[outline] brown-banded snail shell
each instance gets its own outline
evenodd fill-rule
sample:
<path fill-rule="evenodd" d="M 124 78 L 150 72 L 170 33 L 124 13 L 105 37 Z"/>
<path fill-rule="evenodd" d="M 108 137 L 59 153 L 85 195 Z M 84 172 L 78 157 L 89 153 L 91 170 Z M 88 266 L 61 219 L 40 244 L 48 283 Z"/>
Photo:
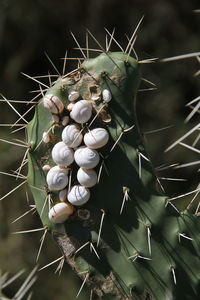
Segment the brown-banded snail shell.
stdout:
<path fill-rule="evenodd" d="M 49 111 L 54 114 L 61 114 L 63 112 L 64 106 L 61 100 L 56 96 L 52 94 L 47 94 L 43 99 L 43 103 L 45 108 Z"/>

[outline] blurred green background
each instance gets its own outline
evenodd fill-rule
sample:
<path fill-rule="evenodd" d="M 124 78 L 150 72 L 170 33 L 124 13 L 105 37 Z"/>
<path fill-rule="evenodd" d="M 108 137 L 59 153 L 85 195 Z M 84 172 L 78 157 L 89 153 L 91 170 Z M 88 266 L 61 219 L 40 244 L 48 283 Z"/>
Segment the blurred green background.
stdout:
<path fill-rule="evenodd" d="M 115 28 L 115 38 L 125 48 L 127 44 L 126 34 L 130 37 L 141 17 L 145 17 L 139 30 L 135 48 L 140 60 L 157 57 L 162 58 L 192 52 L 200 51 L 200 14 L 192 12 L 197 9 L 200 1 L 131 0 L 98 0 L 84 1 L 76 0 L 70 1 L 36 0 L 32 1 L 22 0 L 1 0 L 0 5 L 0 92 L 8 99 L 29 100 L 35 95 L 29 92 L 38 88 L 37 84 L 23 77 L 20 72 L 26 73 L 32 76 L 46 74 L 55 72 L 43 52 L 47 52 L 59 70 L 62 72 L 63 58 L 67 49 L 69 56 L 80 57 L 80 53 L 73 49 L 76 45 L 70 34 L 70 30 L 74 33 L 81 46 L 85 47 L 85 28 L 89 29 L 103 46 L 105 46 L 105 27 L 111 32 Z M 179 162 L 184 163 L 199 159 L 198 154 L 180 147 L 167 153 L 163 152 L 170 144 L 198 122 L 198 116 L 194 117 L 189 124 L 184 124 L 184 120 L 190 111 L 184 105 L 200 94 L 199 77 L 194 78 L 193 74 L 200 69 L 200 65 L 194 58 L 182 61 L 142 65 L 142 77 L 154 82 L 158 89 L 149 92 L 141 91 L 137 97 L 139 122 L 143 132 L 171 125 L 174 126 L 167 130 L 146 136 L 146 145 L 154 166 Z M 19 190 L 0 202 L 0 268 L 3 272 L 8 271 L 11 275 L 25 267 L 28 274 L 34 265 L 42 232 L 24 235 L 11 235 L 15 231 L 42 227 L 38 215 L 28 215 L 18 222 L 11 224 L 13 220 L 28 210 L 27 198 L 23 188 Z M 54 274 L 56 264 L 38 274 L 38 280 L 33 289 L 33 299 L 75 299 L 81 283 L 66 264 L 60 277 Z M 188 182 L 162 182 L 168 195 L 173 196 L 196 187 L 199 180 L 198 176 L 198 166 L 185 169 L 164 171 L 160 176 L 186 178 Z M 0 143 L 0 171 L 9 172 L 17 169 L 23 157 L 24 149 Z M 62 255 L 51 238 L 46 237 L 39 262 L 41 267 Z M 4 103 L 0 103 L 0 123 L 14 123 L 19 117 Z M 16 180 L 6 176 L 0 175 L 0 197 L 16 186 Z M 0 127 L 0 138 L 10 140 L 16 138 L 25 140 L 22 130 L 13 136 L 8 128 Z M 22 281 L 23 277 L 4 291 L 9 298 L 14 294 Z M 89 299 L 89 293 L 85 287 L 78 299 Z M 22 114 L 27 109 L 25 105 L 15 104 L 16 109 Z M 72 61 L 67 63 L 67 71 L 76 67 L 76 63 Z M 146 83 L 142 82 L 140 89 L 145 89 L 151 87 Z M 90 47 L 96 47 L 95 43 L 91 40 Z M 117 46 L 113 45 L 112 50 L 117 50 Z M 30 194 L 28 201 L 33 202 Z M 30 112 L 29 119 L 33 116 Z M 23 172 L 27 174 L 24 167 Z"/>

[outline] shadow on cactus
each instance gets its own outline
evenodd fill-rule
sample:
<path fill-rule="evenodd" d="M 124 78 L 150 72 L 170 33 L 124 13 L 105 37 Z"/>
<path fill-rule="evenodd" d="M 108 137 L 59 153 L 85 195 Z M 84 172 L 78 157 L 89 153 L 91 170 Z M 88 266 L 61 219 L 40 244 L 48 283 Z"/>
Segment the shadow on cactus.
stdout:
<path fill-rule="evenodd" d="M 43 224 L 44 236 L 48 232 L 52 234 L 63 254 L 60 260 L 61 266 L 65 259 L 83 280 L 82 288 L 85 282 L 93 293 L 93 297 L 108 299 L 198 299 L 200 278 L 200 228 L 197 218 L 187 210 L 180 212 L 173 203 L 157 190 L 159 182 L 144 147 L 143 138 L 137 123 L 135 99 L 141 78 L 140 69 L 142 61 L 132 58 L 130 54 L 134 44 L 134 34 L 124 52 L 110 52 L 110 45 L 113 39 L 112 34 L 106 51 L 101 48 L 102 53 L 95 58 L 89 59 L 82 48 L 84 59 L 77 69 L 60 77 L 47 88 L 40 93 L 41 98 L 35 109 L 34 118 L 27 125 L 27 141 L 28 173 L 27 182 L 32 192 L 38 213 Z"/>

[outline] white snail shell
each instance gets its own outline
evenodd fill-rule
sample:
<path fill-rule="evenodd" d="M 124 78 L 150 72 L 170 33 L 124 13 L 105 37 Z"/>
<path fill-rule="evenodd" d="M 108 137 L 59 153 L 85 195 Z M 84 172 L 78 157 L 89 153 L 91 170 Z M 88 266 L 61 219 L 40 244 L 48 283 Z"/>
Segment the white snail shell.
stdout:
<path fill-rule="evenodd" d="M 49 111 L 54 114 L 58 114 L 62 113 L 62 112 L 64 108 L 64 106 L 61 100 L 56 96 L 52 94 L 48 94 L 44 97 L 43 101 L 44 107 Z"/>
<path fill-rule="evenodd" d="M 96 167 L 99 162 L 100 158 L 98 153 L 97 151 L 84 146 L 83 147 L 79 147 L 75 152 L 74 154 L 74 158 L 79 167 L 81 167 L 87 169 L 91 169 L 95 167 Z"/>
<path fill-rule="evenodd" d="M 109 90 L 108 89 L 104 89 L 102 93 L 103 101 L 106 102 L 110 102 L 112 98 L 112 96 Z"/>
<path fill-rule="evenodd" d="M 77 100 L 80 96 L 79 92 L 75 91 L 73 91 L 69 94 L 68 99 L 71 103 L 72 102 Z"/>
<path fill-rule="evenodd" d="M 97 172 L 96 174 L 95 170 L 91 169 L 87 169 L 79 168 L 78 172 L 77 173 L 77 179 L 81 185 L 85 186 L 86 187 L 90 187 L 94 186 L 97 182 Z"/>
<path fill-rule="evenodd" d="M 67 106 L 67 110 L 70 111 L 72 111 L 72 109 L 74 105 L 74 103 L 69 103 Z"/>
<path fill-rule="evenodd" d="M 56 167 L 51 168 L 47 174 L 46 180 L 48 185 L 48 188 L 51 190 L 62 190 L 67 186 L 68 180 L 68 170 L 60 167 L 58 166 L 54 166 Z"/>
<path fill-rule="evenodd" d="M 60 201 L 66 201 L 67 199 L 67 197 L 68 189 L 63 189 L 65 190 L 61 190 L 59 193 L 59 197 Z"/>
<path fill-rule="evenodd" d="M 44 164 L 42 168 L 44 172 L 46 172 L 50 170 L 51 168 L 51 166 L 47 164 L 45 164 L 45 166 Z"/>
<path fill-rule="evenodd" d="M 73 212 L 73 206 L 69 203 L 61 202 L 56 204 L 49 210 L 49 214 L 48 214 L 50 221 L 52 221 L 54 223 L 62 223 L 66 221 Z"/>
<path fill-rule="evenodd" d="M 109 135 L 106 129 L 102 128 L 95 128 L 85 134 L 84 137 L 84 141 L 86 146 L 92 149 L 97 149 L 102 147 L 107 144 L 109 137 Z"/>
<path fill-rule="evenodd" d="M 48 133 L 47 132 L 43 132 L 42 139 L 43 142 L 45 143 L 49 143 L 50 139 L 50 137 Z"/>
<path fill-rule="evenodd" d="M 80 128 L 76 125 L 67 125 L 63 130 L 62 135 L 62 139 L 65 144 L 69 147 L 76 148 L 74 147 L 78 147 L 81 144 L 83 137 L 82 133 L 80 132 Z"/>
<path fill-rule="evenodd" d="M 71 204 L 76 206 L 80 206 L 84 204 L 88 201 L 90 197 L 90 193 L 89 189 L 83 186 L 79 185 L 74 185 L 76 186 L 73 186 L 68 194 L 68 200 Z"/>
<path fill-rule="evenodd" d="M 92 106 L 90 102 L 86 100 L 81 100 L 77 102 L 76 102 L 73 107 L 71 112 L 70 113 L 70 117 L 78 123 L 85 123 L 91 118 L 92 112 Z"/>
<path fill-rule="evenodd" d="M 74 151 L 70 148 L 63 142 L 57 142 L 59 143 L 55 144 L 52 150 L 52 158 L 56 164 L 60 165 L 61 166 L 69 166 L 74 160 Z"/>
<path fill-rule="evenodd" d="M 64 116 L 62 119 L 62 125 L 65 126 L 69 123 L 69 116 Z"/>

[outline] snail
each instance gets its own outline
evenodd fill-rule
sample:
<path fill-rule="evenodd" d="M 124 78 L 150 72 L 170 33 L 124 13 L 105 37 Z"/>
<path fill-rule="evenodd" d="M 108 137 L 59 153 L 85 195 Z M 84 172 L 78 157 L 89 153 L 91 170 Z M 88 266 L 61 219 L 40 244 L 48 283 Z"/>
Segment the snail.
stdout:
<path fill-rule="evenodd" d="M 65 126 L 69 123 L 69 116 L 64 116 L 62 119 L 62 125 Z"/>
<path fill-rule="evenodd" d="M 67 106 L 67 110 L 71 112 L 73 107 L 75 104 L 73 103 L 69 103 Z"/>
<path fill-rule="evenodd" d="M 68 189 L 64 189 L 59 192 L 59 197 L 60 201 L 66 201 L 67 199 L 67 197 Z"/>
<path fill-rule="evenodd" d="M 96 167 L 99 162 L 100 158 L 98 153 L 97 151 L 84 146 L 82 146 L 77 149 L 74 154 L 74 158 L 79 167 L 81 167 L 87 169 L 91 169 L 95 167 Z"/>
<path fill-rule="evenodd" d="M 63 130 L 62 135 L 62 139 L 65 144 L 69 147 L 77 147 L 81 144 L 83 137 L 83 136 L 80 131 L 80 128 L 76 125 L 67 125 Z"/>
<path fill-rule="evenodd" d="M 72 111 L 70 113 L 70 117 L 78 123 L 85 123 L 91 118 L 92 112 L 92 106 L 90 102 L 86 100 L 81 100 L 77 102 L 76 102 L 72 108 Z"/>
<path fill-rule="evenodd" d="M 86 146 L 92 149 L 97 149 L 102 147 L 107 144 L 109 137 L 109 135 L 106 129 L 102 128 L 95 128 L 85 134 L 84 137 L 84 141 Z"/>
<path fill-rule="evenodd" d="M 62 168 L 58 166 L 55 166 L 51 168 L 47 174 L 46 180 L 48 185 L 49 190 L 62 190 L 67 186 L 68 182 L 68 170 L 64 168 Z"/>
<path fill-rule="evenodd" d="M 80 96 L 79 92 L 75 91 L 72 91 L 68 96 L 68 100 L 71 102 L 76 101 Z"/>
<path fill-rule="evenodd" d="M 47 132 L 43 132 L 42 139 L 43 142 L 45 143 L 49 143 L 50 141 L 50 137 L 48 133 Z"/>
<path fill-rule="evenodd" d="M 49 171 L 51 169 L 50 165 L 46 164 L 44 166 L 43 164 L 42 170 L 45 172 Z"/>
<path fill-rule="evenodd" d="M 108 89 L 104 89 L 102 93 L 103 101 L 106 102 L 106 103 L 111 101 L 112 97 L 112 96 L 109 90 Z"/>
<path fill-rule="evenodd" d="M 55 163 L 61 166 L 69 166 L 74 160 L 74 151 L 70 148 L 63 142 L 61 141 L 54 145 L 53 149 L 52 150 L 52 158 Z"/>
<path fill-rule="evenodd" d="M 96 170 L 91 169 L 87 169 L 79 168 L 78 172 L 77 173 L 77 179 L 81 185 L 85 186 L 86 187 L 90 187 L 94 186 L 97 182 L 97 175 L 95 171 Z"/>
<path fill-rule="evenodd" d="M 49 211 L 49 215 L 48 213 L 49 219 L 49 220 L 53 222 L 54 223 L 62 223 L 66 221 L 73 212 L 73 206 L 69 203 L 63 202 L 55 204 Z"/>
<path fill-rule="evenodd" d="M 71 204 L 76 206 L 80 206 L 84 204 L 88 201 L 90 197 L 90 193 L 89 189 L 83 186 L 79 185 L 74 185 L 71 189 L 69 193 L 68 194 L 68 200 Z"/>
<path fill-rule="evenodd" d="M 48 94 L 44 97 L 43 101 L 44 107 L 49 111 L 54 114 L 61 114 L 63 112 L 64 106 L 61 100 L 56 96 L 52 94 Z"/>

